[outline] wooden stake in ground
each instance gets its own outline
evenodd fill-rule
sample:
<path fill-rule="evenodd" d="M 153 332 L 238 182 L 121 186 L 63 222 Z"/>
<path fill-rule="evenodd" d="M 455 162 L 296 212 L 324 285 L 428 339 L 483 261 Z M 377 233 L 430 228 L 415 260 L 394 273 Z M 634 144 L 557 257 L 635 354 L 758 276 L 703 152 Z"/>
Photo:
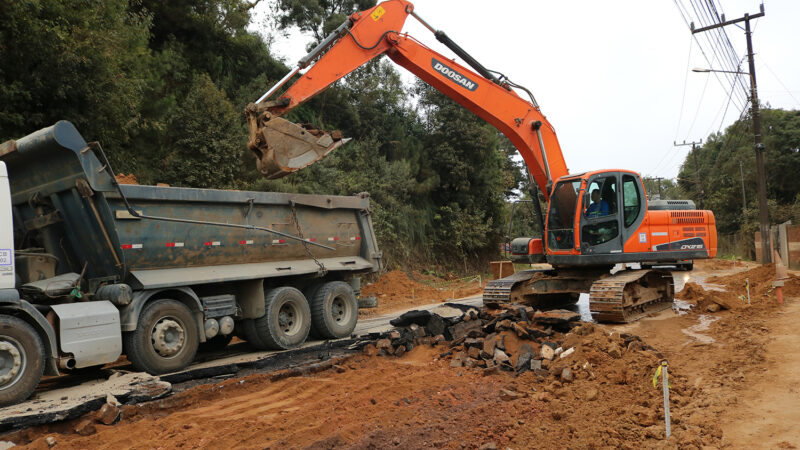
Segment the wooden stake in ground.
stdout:
<path fill-rule="evenodd" d="M 667 362 L 665 359 L 657 369 L 653 378 L 653 383 L 654 387 L 657 387 L 658 379 L 660 375 L 662 378 L 662 387 L 664 402 L 664 410 L 665 422 L 666 438 L 669 438 L 671 434 L 669 399 L 669 386 Z"/>

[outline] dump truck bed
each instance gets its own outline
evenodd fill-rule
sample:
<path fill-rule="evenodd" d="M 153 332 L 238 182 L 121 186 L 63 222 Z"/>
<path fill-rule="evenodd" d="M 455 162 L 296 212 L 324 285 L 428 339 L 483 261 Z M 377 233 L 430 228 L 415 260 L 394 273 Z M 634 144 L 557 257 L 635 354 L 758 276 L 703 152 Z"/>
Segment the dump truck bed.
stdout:
<path fill-rule="evenodd" d="M 121 253 L 133 285 L 149 288 L 256 278 L 303 275 L 323 270 L 355 272 L 376 271 L 380 266 L 380 257 L 370 219 L 368 195 L 350 197 L 127 185 L 122 185 L 121 191 L 137 212 L 148 216 L 175 217 L 190 220 L 252 225 L 304 238 L 299 241 L 265 231 L 181 222 L 171 222 L 137 218 L 129 213 L 119 194 L 114 192 L 105 195 L 113 216 Z M 330 248 L 323 248 L 312 244 L 319 243 Z"/>
<path fill-rule="evenodd" d="M 128 283 L 134 288 L 149 288 L 311 274 L 318 272 L 367 272 L 380 270 L 381 258 L 372 226 L 368 194 L 349 196 L 313 195 L 134 185 L 117 185 L 98 145 L 89 145 L 70 122 L 61 122 L 15 141 L 9 141 L 0 146 L 0 157 L 9 167 L 15 234 L 21 240 L 33 235 L 60 262 L 55 273 L 82 273 L 91 286 L 114 282 Z"/>

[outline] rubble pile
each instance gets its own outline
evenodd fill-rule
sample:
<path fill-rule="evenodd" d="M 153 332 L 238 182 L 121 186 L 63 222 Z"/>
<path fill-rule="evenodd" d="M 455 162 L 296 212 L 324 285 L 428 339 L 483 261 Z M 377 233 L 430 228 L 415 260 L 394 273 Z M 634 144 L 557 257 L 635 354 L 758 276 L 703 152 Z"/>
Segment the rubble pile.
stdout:
<path fill-rule="evenodd" d="M 776 279 L 775 267 L 771 264 L 757 267 L 730 275 L 709 277 L 706 281 L 711 284 L 716 286 L 710 290 L 706 290 L 703 286 L 693 282 L 687 282 L 682 290 L 676 294 L 677 298 L 687 301 L 695 305 L 695 310 L 702 313 L 709 312 L 713 313 L 722 310 L 730 309 L 735 310 L 747 308 L 754 304 L 759 304 L 774 298 L 774 283 Z M 785 295 L 797 295 L 800 291 L 800 277 L 790 274 L 783 282 Z M 749 285 L 750 302 L 747 295 Z"/>
<path fill-rule="evenodd" d="M 725 309 L 732 309 L 744 305 L 734 292 L 714 290 L 706 290 L 699 284 L 692 282 L 687 282 L 684 287 L 676 296 L 680 299 L 691 303 L 695 305 L 695 310 L 701 312 L 709 312 L 713 313 Z"/>
<path fill-rule="evenodd" d="M 626 351 L 640 350 L 653 353 L 649 359 L 656 359 L 661 355 L 653 348 L 643 343 L 639 337 L 629 334 L 608 334 L 592 323 L 581 322 L 579 313 L 566 310 L 537 311 L 529 306 L 500 303 L 478 309 L 468 308 L 459 316 L 447 319 L 425 310 L 409 311 L 390 322 L 396 329 L 365 347 L 365 353 L 370 354 L 401 356 L 417 346 L 426 345 L 442 348 L 438 359 L 450 360 L 450 367 L 482 371 L 484 376 L 506 371 L 519 375 L 529 371 L 542 380 L 551 376 L 568 383 L 575 378 L 593 378 L 592 363 L 598 363 L 599 359 L 586 357 L 599 352 L 612 359 L 620 359 Z"/>
<path fill-rule="evenodd" d="M 746 295 L 746 287 L 749 283 L 750 288 L 751 298 L 755 297 L 760 298 L 767 299 L 774 296 L 774 289 L 773 282 L 776 281 L 776 272 L 774 264 L 767 264 L 758 266 L 752 269 L 726 276 L 716 276 L 710 277 L 705 281 L 712 283 L 723 285 L 729 291 L 739 295 Z M 788 278 L 784 280 L 784 291 L 785 295 L 796 295 L 800 294 L 800 277 L 792 274 L 788 274 Z"/>

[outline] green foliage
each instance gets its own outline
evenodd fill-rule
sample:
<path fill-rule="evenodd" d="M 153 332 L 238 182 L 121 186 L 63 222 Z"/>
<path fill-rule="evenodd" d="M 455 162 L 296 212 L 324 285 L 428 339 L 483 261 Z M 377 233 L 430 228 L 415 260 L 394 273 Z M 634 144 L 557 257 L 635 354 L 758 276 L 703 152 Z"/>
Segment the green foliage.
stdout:
<path fill-rule="evenodd" d="M 175 111 L 168 128 L 167 140 L 169 152 L 164 155 L 161 172 L 162 180 L 172 185 L 199 187 L 228 187 L 232 185 L 239 168 L 240 155 L 245 148 L 245 141 L 240 130 L 240 118 L 223 91 L 218 89 L 206 73 L 196 76 L 186 96 Z"/>
<path fill-rule="evenodd" d="M 528 179 L 510 142 L 483 121 L 422 82 L 411 89 L 403 84 L 396 69 L 384 57 L 373 60 L 289 114 L 287 119 L 342 131 L 352 141 L 318 163 L 279 180 L 265 180 L 255 171 L 253 157 L 246 149 L 246 129 L 242 110 L 289 70 L 271 54 L 266 41 L 247 29 L 254 2 L 243 0 L 78 0 L 22 0 L 0 3 L 0 141 L 21 136 L 64 119 L 72 121 L 87 139 L 101 141 L 117 173 L 134 173 L 142 184 L 165 182 L 177 186 L 244 189 L 342 195 L 370 192 L 372 217 L 381 248 L 392 266 L 432 262 L 448 269 L 477 266 L 483 258 L 496 257 L 497 245 L 506 231 L 507 199 L 527 190 Z M 280 30 L 297 26 L 319 41 L 351 13 L 375 6 L 375 0 L 274 0 L 273 21 Z"/>
<path fill-rule="evenodd" d="M 648 198 L 652 199 L 660 196 L 661 199 L 666 200 L 685 199 L 686 195 L 677 182 L 670 179 L 660 179 L 649 177 L 644 177 L 643 180 L 644 185 Z"/>
<path fill-rule="evenodd" d="M 716 218 L 718 231 L 722 234 L 730 234 L 738 232 L 751 233 L 757 230 L 758 214 L 755 151 L 750 117 L 746 117 L 729 126 L 724 133 L 710 135 L 704 145 L 688 156 L 679 173 L 679 186 L 700 205 L 713 211 Z M 763 109 L 761 113 L 763 137 L 766 149 L 764 155 L 767 186 L 768 205 L 771 223 L 779 223 L 797 217 L 799 206 L 800 179 L 797 175 L 800 171 L 800 110 Z M 694 159 L 696 155 L 699 168 L 699 184 L 695 172 Z M 742 182 L 747 203 L 743 205 Z"/>
<path fill-rule="evenodd" d="M 276 0 L 273 9 L 274 17 L 277 27 L 284 30 L 296 26 L 302 31 L 312 33 L 317 42 L 321 41 L 324 37 L 345 21 L 351 13 L 371 8 L 377 4 L 376 0 Z"/>
<path fill-rule="evenodd" d="M 150 18 L 149 14 L 128 12 L 126 0 L 84 0 L 69 2 L 54 0 L 14 0 L 0 3 L 0 139 L 14 138 L 50 125 L 61 119 L 69 119 L 84 133 L 112 148 L 127 143 L 142 119 L 139 110 L 148 70 L 149 52 L 147 48 Z"/>
<path fill-rule="evenodd" d="M 507 154 L 500 148 L 500 141 L 496 130 L 450 99 L 420 81 L 416 88 L 420 96 L 420 105 L 425 111 L 427 133 L 424 137 L 425 155 L 432 171 L 439 176 L 438 188 L 430 192 L 431 201 L 437 208 L 435 215 L 435 232 L 441 253 L 455 253 L 463 256 L 476 254 L 496 247 L 503 235 L 505 193 L 516 185 L 508 185 L 509 179 L 505 174 Z"/>

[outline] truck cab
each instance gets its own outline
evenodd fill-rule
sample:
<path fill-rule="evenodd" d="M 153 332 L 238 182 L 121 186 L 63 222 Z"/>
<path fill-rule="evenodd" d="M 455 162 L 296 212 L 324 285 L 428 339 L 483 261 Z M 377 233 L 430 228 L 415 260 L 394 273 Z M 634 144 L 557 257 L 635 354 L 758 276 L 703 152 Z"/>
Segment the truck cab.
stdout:
<path fill-rule="evenodd" d="M 5 164 L 0 160 L 0 301 L 7 297 L 19 296 L 15 289 L 15 277 L 13 251 L 13 227 L 11 215 L 11 202 L 7 171 Z"/>

